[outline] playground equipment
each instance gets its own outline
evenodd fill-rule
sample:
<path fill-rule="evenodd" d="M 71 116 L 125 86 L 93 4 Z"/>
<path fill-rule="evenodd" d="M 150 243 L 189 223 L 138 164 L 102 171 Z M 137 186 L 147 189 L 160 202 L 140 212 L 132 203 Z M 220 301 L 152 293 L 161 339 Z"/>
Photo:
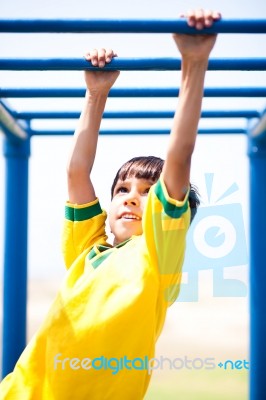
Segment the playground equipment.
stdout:
<path fill-rule="evenodd" d="M 4 134 L 4 144 L 3 153 L 6 160 L 6 189 L 4 267 L 3 359 L 3 377 L 12 370 L 26 343 L 26 299 L 27 277 L 27 230 L 28 196 L 28 162 L 30 154 L 30 140 L 33 135 L 71 135 L 74 131 L 64 131 L 32 130 L 29 122 L 33 119 L 66 118 L 78 118 L 78 112 L 16 112 L 6 103 L 5 98 L 50 97 L 83 97 L 85 91 L 81 89 L 40 88 L 36 89 L 26 88 L 22 89 L 0 88 L 0 126 Z M 266 347 L 264 343 L 266 335 L 266 303 L 264 297 L 264 287 L 266 280 L 265 230 L 266 222 L 266 212 L 263 205 L 266 204 L 266 113 L 259 110 L 218 110 L 212 111 L 204 110 L 201 118 L 257 118 L 257 124 L 251 129 L 241 129 L 236 127 L 226 128 L 200 129 L 199 134 L 247 134 L 250 165 L 250 331 L 250 400 L 260 400 L 265 397 L 264 382 L 264 364 L 266 357 Z M 30 33 L 34 32 L 89 33 L 169 33 L 176 32 L 196 34 L 197 30 L 188 27 L 185 21 L 175 20 L 156 21 L 152 20 L 54 20 L 0 20 L 0 32 Z M 0 70 L 81 70 L 94 68 L 83 59 L 0 59 Z M 180 59 L 123 59 L 117 58 L 107 65 L 106 69 L 133 70 L 180 70 Z M 220 20 L 212 27 L 200 33 L 247 33 L 266 34 L 266 20 Z M 210 59 L 208 70 L 235 70 L 266 71 L 266 58 Z M 110 93 L 110 97 L 177 97 L 178 88 L 113 88 Z M 204 97 L 266 97 L 266 87 L 229 88 L 205 88 Z M 121 111 L 117 112 L 105 112 L 104 118 L 171 118 L 174 114 L 170 111 Z M 99 134 L 168 134 L 169 130 L 138 130 L 102 130 Z"/>

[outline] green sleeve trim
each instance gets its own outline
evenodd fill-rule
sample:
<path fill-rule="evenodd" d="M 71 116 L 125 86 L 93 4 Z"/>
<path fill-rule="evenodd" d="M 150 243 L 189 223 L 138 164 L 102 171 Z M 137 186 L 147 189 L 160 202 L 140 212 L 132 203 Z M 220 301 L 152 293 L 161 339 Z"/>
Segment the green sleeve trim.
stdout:
<path fill-rule="evenodd" d="M 75 221 L 82 221 L 90 219 L 102 213 L 102 210 L 100 205 L 97 201 L 97 203 L 83 208 L 74 208 L 69 206 L 65 206 L 65 217 L 66 219 L 74 222 Z"/>
<path fill-rule="evenodd" d="M 168 201 L 164 192 L 161 181 L 159 179 L 155 185 L 154 190 L 155 194 L 161 203 L 162 203 L 164 211 L 169 217 L 174 218 L 179 218 L 187 211 L 188 207 L 188 200 L 185 201 L 183 205 L 179 206 Z"/>

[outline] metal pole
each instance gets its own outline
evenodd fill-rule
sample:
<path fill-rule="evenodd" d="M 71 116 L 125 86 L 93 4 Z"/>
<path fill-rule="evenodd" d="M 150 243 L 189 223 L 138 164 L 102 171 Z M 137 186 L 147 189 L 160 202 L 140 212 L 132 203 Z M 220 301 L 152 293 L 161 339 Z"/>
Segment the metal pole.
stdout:
<path fill-rule="evenodd" d="M 102 71 L 102 68 L 95 67 L 89 62 L 84 59 L 75 58 L 57 59 L 8 59 L 2 58 L 0 61 L 0 70 L 21 70 L 25 71 L 42 70 L 56 71 L 69 70 L 87 70 Z M 139 71 L 166 71 L 175 71 L 181 69 L 181 60 L 174 58 L 118 58 L 113 60 L 103 68 L 104 70 Z M 208 65 L 208 70 L 215 71 L 225 71 L 223 70 L 237 71 L 241 70 L 246 71 L 262 71 L 266 70 L 266 58 L 218 58 L 216 59 L 210 59 Z"/>
<path fill-rule="evenodd" d="M 170 129 L 103 129 L 98 133 L 101 135 L 121 135 L 119 136 L 126 135 L 166 135 L 170 134 Z M 198 131 L 199 134 L 234 134 L 241 135 L 246 134 L 246 130 L 241 128 L 200 128 Z M 30 132 L 31 136 L 52 136 L 56 135 L 61 136 L 66 136 L 73 135 L 74 131 L 72 130 L 31 130 Z"/>
<path fill-rule="evenodd" d="M 265 398 L 265 371 L 266 349 L 265 343 L 266 333 L 266 310 L 265 293 L 266 271 L 266 254 L 265 250 L 266 244 L 265 236 L 266 216 L 265 206 L 266 202 L 266 112 L 259 125 L 249 133 L 250 181 L 250 363 L 251 367 L 250 372 L 250 400 L 260 400 Z"/>
<path fill-rule="evenodd" d="M 26 312 L 27 290 L 27 242 L 28 220 L 28 161 L 30 154 L 30 139 L 16 141 L 11 139 L 5 138 L 3 151 L 6 162 L 5 218 L 4 260 L 3 319 L 3 342 L 2 373 L 3 377 L 13 370 L 16 362 L 24 348 L 26 343 Z"/>
<path fill-rule="evenodd" d="M 174 118 L 174 111 L 150 111 L 106 111 L 102 114 L 104 119 L 146 119 Z M 80 117 L 80 112 L 70 111 L 47 111 L 43 112 L 35 111 L 25 111 L 23 112 L 13 112 L 14 118 L 19 119 L 31 120 L 34 119 L 76 119 Z M 211 111 L 206 110 L 201 112 L 201 118 L 248 118 L 246 119 L 255 118 L 260 118 L 260 112 L 253 110 L 217 110 Z"/>
<path fill-rule="evenodd" d="M 40 19 L 16 20 L 2 20 L 0 22 L 0 32 L 17 33 L 106 33 L 171 33 L 175 32 L 184 33 L 199 33 L 195 28 L 189 27 L 184 19 L 150 20 L 139 19 L 117 20 L 103 19 L 81 20 L 44 20 Z M 223 19 L 216 22 L 213 27 L 203 29 L 200 33 L 209 34 L 214 33 L 266 33 L 266 19 L 249 20 L 227 19 Z"/>
<path fill-rule="evenodd" d="M 50 97 L 63 98 L 68 97 L 73 98 L 85 96 L 85 89 L 79 88 L 67 88 L 69 89 L 61 88 L 0 88 L 0 98 L 45 98 Z M 129 88 L 112 88 L 109 93 L 109 97 L 137 97 L 141 98 L 146 97 L 177 97 L 179 93 L 179 88 L 158 88 L 154 87 L 148 88 Z M 266 97 L 266 87 L 250 87 L 236 88 L 225 87 L 221 88 L 204 88 L 204 97 Z"/>

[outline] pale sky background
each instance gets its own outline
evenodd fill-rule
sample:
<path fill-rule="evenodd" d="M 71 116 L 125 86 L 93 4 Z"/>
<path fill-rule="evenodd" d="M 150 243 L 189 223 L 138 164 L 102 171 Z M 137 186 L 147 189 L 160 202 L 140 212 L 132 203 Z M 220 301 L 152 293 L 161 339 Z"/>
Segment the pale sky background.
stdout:
<path fill-rule="evenodd" d="M 71 137 L 34 137 L 31 142 L 29 207 L 29 279 L 61 279 L 65 273 L 60 250 L 60 236 L 64 211 L 64 203 L 67 198 L 65 168 L 71 142 Z M 56 18 L 61 19 L 77 18 L 144 18 L 173 18 L 183 11 L 200 6 L 204 8 L 219 9 L 225 18 L 266 18 L 266 2 L 262 0 L 185 1 L 161 0 L 137 0 L 89 1 L 80 0 L 68 1 L 10 0 L 1 3 L 0 18 Z M 0 47 L 1 57 L 37 58 L 54 57 L 61 58 L 82 57 L 87 50 L 93 47 L 113 47 L 121 57 L 179 57 L 171 35 L 112 34 L 1 34 Z M 206 201 L 206 191 L 204 177 L 205 173 L 214 173 L 214 183 L 211 200 L 212 205 L 235 181 L 240 190 L 224 200 L 223 204 L 240 203 L 243 209 L 246 234 L 248 236 L 248 174 L 247 139 L 243 136 L 204 136 L 199 136 L 193 160 L 191 181 L 199 187 L 202 199 Z M 96 192 L 101 201 L 103 207 L 109 209 L 110 189 L 114 175 L 123 162 L 134 156 L 141 155 L 156 155 L 164 158 L 168 136 L 142 137 L 118 137 L 100 137 L 93 175 Z M 83 75 L 80 71 L 52 72 L 14 72 L 0 71 L 0 86 L 7 87 L 84 87 Z M 266 57 L 265 35 L 220 35 L 211 57 Z M 124 71 L 120 75 L 115 87 L 178 87 L 180 83 L 180 72 L 128 72 Z M 265 86 L 266 80 L 265 72 L 207 72 L 205 87 L 228 87 Z M 64 110 L 81 111 L 83 99 L 10 99 L 10 104 L 17 110 Z M 174 110 L 176 99 L 109 99 L 106 110 L 139 110 L 144 109 Z M 256 109 L 262 111 L 265 106 L 265 99 L 260 98 L 230 99 L 206 98 L 203 102 L 203 110 L 220 109 Z M 101 127 L 155 127 L 171 127 L 171 120 L 110 121 L 105 119 Z M 4 160 L 1 154 L 0 164 L 0 268 L 2 272 L 4 204 Z M 200 127 L 220 127 L 225 126 L 246 127 L 246 120 L 201 120 Z M 74 130 L 77 121 L 35 121 L 32 126 L 37 129 L 60 127 Z M 247 283 L 247 264 L 233 271 Z"/>

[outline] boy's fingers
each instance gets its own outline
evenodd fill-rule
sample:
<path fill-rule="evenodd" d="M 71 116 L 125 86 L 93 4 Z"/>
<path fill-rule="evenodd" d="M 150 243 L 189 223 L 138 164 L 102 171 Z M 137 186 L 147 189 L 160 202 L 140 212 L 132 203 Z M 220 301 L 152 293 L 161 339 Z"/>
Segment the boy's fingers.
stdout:
<path fill-rule="evenodd" d="M 103 48 L 99 49 L 93 49 L 86 53 L 84 56 L 87 61 L 91 61 L 92 65 L 94 66 L 98 66 L 101 68 L 105 66 L 105 63 L 109 63 L 112 59 L 113 57 L 117 57 L 117 53 L 116 53 L 111 49 L 106 49 Z"/>
<path fill-rule="evenodd" d="M 197 11 L 196 9 L 195 16 L 195 25 L 196 29 L 203 29 L 204 25 L 204 11 L 202 9 L 198 9 Z"/>
<path fill-rule="evenodd" d="M 204 13 L 203 9 L 199 9 L 195 11 L 195 16 L 198 22 L 199 21 L 203 21 L 204 19 Z"/>
<path fill-rule="evenodd" d="M 98 50 L 96 49 L 92 49 L 89 53 L 89 60 L 91 61 L 92 65 L 97 66 L 98 64 Z"/>
<path fill-rule="evenodd" d="M 108 64 L 112 59 L 112 58 L 117 56 L 117 55 L 112 49 L 108 49 L 107 48 L 106 53 L 105 59 Z"/>
<path fill-rule="evenodd" d="M 104 67 L 106 58 L 106 50 L 103 48 L 102 48 L 98 50 L 98 64 L 100 68 L 103 67 Z"/>
<path fill-rule="evenodd" d="M 85 53 L 84 57 L 86 60 L 90 60 L 91 59 L 90 52 L 86 52 L 88 53 Z"/>
<path fill-rule="evenodd" d="M 189 26 L 194 27 L 195 25 L 195 15 L 194 10 L 189 10 L 186 15 L 183 16 L 187 17 L 187 21 Z"/>
<path fill-rule="evenodd" d="M 185 14 L 180 14 L 181 19 L 183 17 L 187 18 L 188 25 L 191 27 L 195 27 L 197 29 L 202 29 L 205 27 L 210 27 L 213 23 L 213 21 L 221 19 L 221 15 L 220 13 L 216 11 L 199 9 L 197 10 L 190 10 Z"/>
<path fill-rule="evenodd" d="M 213 14 L 213 19 L 216 20 L 220 20 L 222 17 L 221 13 L 217 11 L 214 11 Z"/>
<path fill-rule="evenodd" d="M 212 10 L 205 10 L 205 16 L 204 23 L 206 27 L 210 27 L 212 25 L 213 21 L 213 14 Z"/>
<path fill-rule="evenodd" d="M 206 10 L 205 13 L 205 26 L 207 26 L 207 27 L 212 25 L 214 21 L 221 19 L 221 14 L 219 12 L 210 10 Z"/>
<path fill-rule="evenodd" d="M 187 14 L 187 20 L 188 24 L 190 27 L 194 27 L 197 29 L 202 29 L 204 26 L 204 11 L 201 9 L 197 9 L 199 10 L 189 10 Z"/>

